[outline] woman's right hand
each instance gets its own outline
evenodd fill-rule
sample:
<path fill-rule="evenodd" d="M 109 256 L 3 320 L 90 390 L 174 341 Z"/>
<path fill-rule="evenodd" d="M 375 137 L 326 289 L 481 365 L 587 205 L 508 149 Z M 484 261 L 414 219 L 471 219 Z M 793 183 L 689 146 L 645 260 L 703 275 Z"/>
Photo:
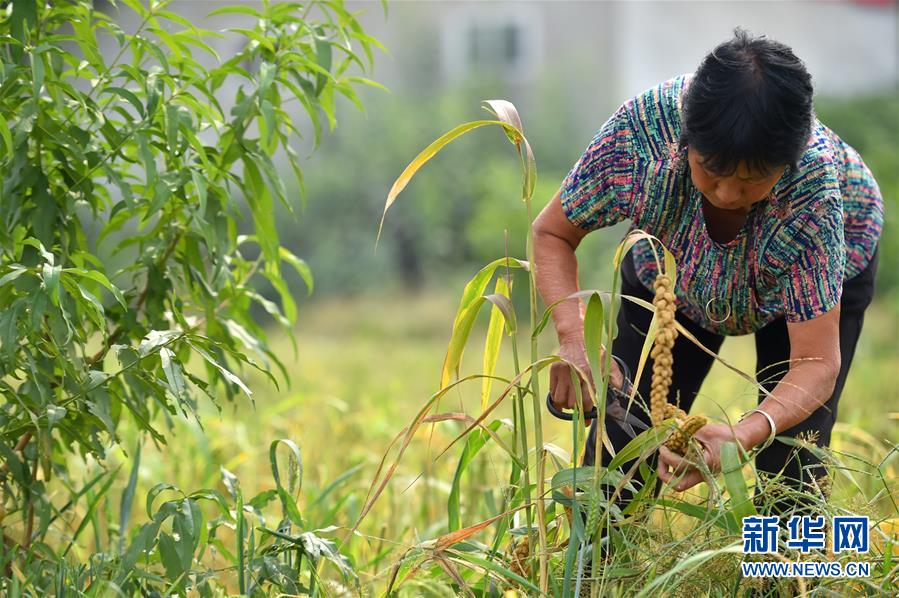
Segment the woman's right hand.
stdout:
<path fill-rule="evenodd" d="M 577 403 L 577 391 L 572 383 L 571 368 L 566 362 L 572 363 L 588 377 L 586 381 L 575 372 L 576 379 L 580 382 L 582 405 L 585 413 L 592 409 L 594 404 L 590 397 L 590 392 L 587 387 L 594 388 L 590 367 L 583 339 L 563 341 L 557 354 L 567 361 L 561 361 L 552 364 L 550 370 L 550 390 L 553 402 L 558 408 L 574 410 Z M 585 423 L 590 423 L 587 419 Z"/>
<path fill-rule="evenodd" d="M 582 338 L 563 340 L 557 354 L 565 360 L 552 364 L 550 370 L 550 390 L 553 402 L 558 408 L 574 410 L 577 403 L 577 392 L 572 383 L 569 362 L 585 373 L 587 380 L 577 377 L 580 383 L 582 404 L 585 413 L 593 409 L 594 403 L 590 396 L 588 388 L 594 388 L 591 370 L 584 342 Z M 613 387 L 620 389 L 623 384 L 623 375 L 616 362 L 612 359 L 610 382 Z M 604 363 L 604 356 L 601 356 L 601 363 Z M 590 419 L 584 422 L 589 424 Z"/>

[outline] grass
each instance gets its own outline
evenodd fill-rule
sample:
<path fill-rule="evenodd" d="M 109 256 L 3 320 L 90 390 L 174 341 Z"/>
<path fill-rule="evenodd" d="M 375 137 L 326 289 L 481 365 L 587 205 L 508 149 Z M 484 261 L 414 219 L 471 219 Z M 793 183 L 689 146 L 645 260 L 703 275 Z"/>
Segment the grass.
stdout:
<path fill-rule="evenodd" d="M 207 407 L 203 433 L 195 423 L 176 420 L 168 448 L 144 447 L 136 496 L 141 497 L 158 481 L 166 481 L 186 490 L 222 486 L 219 465 L 236 474 L 246 497 L 272 487 L 267 448 L 273 438 L 291 438 L 301 447 L 304 467 L 301 509 L 310 529 L 340 526 L 324 535 L 342 540 L 357 518 L 380 461 L 395 436 L 412 421 L 414 414 L 436 389 L 457 302 L 452 297 L 431 290 L 414 295 L 392 294 L 314 302 L 301 310 L 295 359 L 288 339 L 274 340 L 293 377 L 293 388 L 277 390 L 261 378 L 251 380 L 257 407 L 242 399 L 219 414 Z M 364 589 L 386 589 L 393 565 L 409 550 L 447 531 L 447 503 L 462 444 L 433 463 L 433 458 L 464 429 L 460 422 L 445 422 L 420 430 L 383 496 L 343 548 L 350 555 Z M 891 381 L 897 358 L 893 335 L 894 316 L 886 304 L 876 304 L 871 308 L 844 394 L 832 445 L 837 454 L 848 451 L 873 463 L 885 457 L 888 444 L 899 444 L 895 416 L 897 392 Z M 655 564 L 659 568 L 632 580 L 623 564 L 620 579 L 609 579 L 609 592 L 648 585 L 689 554 L 696 554 L 704 545 L 716 551 L 726 544 L 721 535 L 672 509 L 655 508 L 649 521 L 630 539 L 656 558 L 636 565 Z M 476 524 L 497 513 L 510 468 L 508 455 L 491 445 L 476 455 L 461 483 L 461 526 Z M 693 409 L 714 416 L 723 407 L 732 419 L 756 403 L 752 387 L 718 364 L 714 366 Z M 844 477 L 835 479 L 834 506 L 869 511 L 872 516 L 897 517 L 891 502 L 868 474 L 856 474 L 863 494 Z M 704 565 L 677 583 L 678 592 L 704 591 L 734 583 L 720 572 L 731 572 L 740 555 L 715 553 L 711 558 L 722 566 Z M 455 388 L 441 402 L 439 412 L 479 413 L 480 383 Z M 450 590 L 448 573 L 431 564 L 400 588 L 410 594 Z M 727 339 L 720 355 L 745 371 L 754 371 L 754 346 L 751 335 Z M 543 440 L 558 447 L 562 467 L 571 448 L 571 425 L 546 416 L 543 420 Z M 472 340 L 462 362 L 462 374 L 481 371 L 482 341 Z M 501 351 L 497 374 L 510 375 L 513 366 L 508 351 Z M 491 527 L 468 539 L 481 547 L 495 538 Z M 671 498 L 701 502 L 706 495 L 697 488 Z M 540 355 L 555 350 L 551 330 L 541 337 Z M 228 561 L 212 550 L 204 557 L 209 566 L 228 566 Z M 95 549 L 85 535 L 74 551 L 84 558 Z M 129 459 L 119 451 L 110 455 L 107 465 L 122 462 L 128 469 Z M 471 338 L 483 340 L 487 318 L 483 316 Z M 499 419 L 512 420 L 510 401 L 498 410 Z M 135 504 L 134 520 L 147 519 L 140 504 Z M 894 476 L 899 469 L 894 455 L 889 465 Z M 233 590 L 237 589 L 226 575 L 222 580 Z M 525 525 L 522 515 L 512 525 Z M 688 545 L 673 542 L 687 537 Z"/>

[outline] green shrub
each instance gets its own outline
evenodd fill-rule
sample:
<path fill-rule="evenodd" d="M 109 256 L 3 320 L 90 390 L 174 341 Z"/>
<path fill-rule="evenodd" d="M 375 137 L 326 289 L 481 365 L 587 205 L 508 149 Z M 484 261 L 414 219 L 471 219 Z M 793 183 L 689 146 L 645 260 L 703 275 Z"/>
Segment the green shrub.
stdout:
<path fill-rule="evenodd" d="M 151 508 L 157 489 L 148 497 L 147 514 L 154 521 L 127 538 L 133 491 L 122 495 L 119 525 L 100 525 L 97 508 L 116 475 L 106 471 L 84 485 L 69 476 L 67 461 L 71 456 L 102 458 L 116 443 L 123 419 L 164 445 L 167 431 L 157 428 L 158 417 L 197 417 L 198 402 L 204 397 L 220 407 L 222 398 L 253 394 L 239 377 L 247 366 L 271 376 L 280 363 L 249 309 L 257 303 L 287 330 L 296 322 L 296 307 L 282 276 L 282 268 L 295 269 L 312 291 L 312 277 L 305 263 L 279 245 L 274 205 L 292 206 L 276 158 L 290 166 L 301 187 L 303 171 L 290 141 L 305 128 L 317 145 L 323 128 L 335 125 L 334 98 L 339 94 L 357 101 L 356 86 L 373 82 L 347 73 L 370 68 L 374 41 L 338 0 L 225 7 L 212 12 L 238 25 L 221 34 L 207 31 L 168 9 L 169 1 L 124 0 L 107 15 L 87 0 L 63 2 L 12 1 L 0 13 L 0 207 L 0 447 L 3 463 L 4 552 L 0 562 L 18 574 L 0 581 L 14 595 L 19 587 L 63 590 L 67 572 L 77 574 L 76 588 L 110 582 L 126 593 L 148 588 L 173 592 L 203 585 L 208 574 L 193 570 L 207 543 L 209 531 L 192 496 Z M 282 487 L 250 502 L 255 510 L 279 494 L 285 511 L 278 537 L 259 538 L 240 525 L 245 519 L 235 480 L 230 480 L 236 514 L 220 499 L 224 521 L 238 522 L 238 544 L 232 550 L 242 592 L 250 585 L 245 576 L 254 550 L 297 541 L 290 528 L 304 523 Z M 78 573 L 62 559 L 90 526 L 94 531 L 98 563 Z M 87 515 L 73 534 L 61 517 L 87 500 Z M 210 44 L 220 37 L 243 48 L 232 56 L 220 57 Z M 263 279 L 280 292 L 280 304 L 267 300 L 253 289 Z M 300 567 L 288 559 L 279 561 L 290 567 L 294 592 L 302 585 Z M 249 222 L 238 226 L 244 201 Z M 298 125 L 297 113 L 305 113 L 309 125 Z M 137 23 L 135 31 L 122 30 L 129 21 Z M 159 528 L 170 520 L 171 534 Z"/>

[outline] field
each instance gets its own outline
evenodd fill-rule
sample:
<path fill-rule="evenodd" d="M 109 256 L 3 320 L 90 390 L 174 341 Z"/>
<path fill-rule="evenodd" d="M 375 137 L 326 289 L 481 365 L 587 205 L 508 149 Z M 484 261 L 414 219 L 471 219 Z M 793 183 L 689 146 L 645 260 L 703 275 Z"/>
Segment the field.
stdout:
<path fill-rule="evenodd" d="M 293 377 L 293 388 L 277 390 L 260 378 L 252 381 L 257 391 L 255 409 L 244 399 L 218 414 L 211 408 L 204 409 L 205 436 L 196 424 L 177 420 L 168 447 L 160 451 L 144 447 L 138 496 L 163 479 L 185 490 L 222 486 L 219 463 L 238 477 L 247 496 L 272 487 L 268 451 L 271 440 L 290 437 L 301 447 L 304 468 L 300 507 L 311 528 L 342 527 L 326 535 L 340 539 L 355 522 L 379 463 L 393 439 L 411 421 L 418 408 L 435 391 L 456 305 L 452 296 L 431 290 L 415 295 L 393 293 L 311 303 L 300 310 L 296 357 L 286 338 L 275 341 Z M 386 491 L 360 526 L 361 535 L 347 544 L 362 585 L 369 590 L 384 590 L 392 566 L 408 548 L 446 532 L 448 499 L 461 444 L 434 463 L 433 459 L 463 428 L 457 421 L 437 424 L 428 450 L 429 428 L 422 428 Z M 891 382 L 896 366 L 893 313 L 883 303 L 872 306 L 843 398 L 833 445 L 838 454 L 846 450 L 875 463 L 884 457 L 888 443 L 897 444 L 897 389 Z M 484 450 L 472 464 L 462 485 L 462 526 L 474 524 L 495 514 L 500 489 L 508 480 L 508 457 L 500 450 Z M 714 416 L 722 407 L 732 419 L 754 404 L 754 394 L 744 381 L 716 363 L 694 410 Z M 846 477 L 836 477 L 834 499 L 844 506 L 872 508 L 874 516 L 897 517 L 887 499 L 871 505 L 857 494 Z M 754 347 L 751 336 L 727 339 L 720 355 L 747 372 L 754 366 Z M 479 413 L 480 383 L 444 398 L 439 412 Z M 659 509 L 652 522 L 660 542 L 689 532 L 690 522 Z M 567 452 L 571 450 L 570 425 L 544 417 L 544 440 Z M 462 374 L 480 371 L 480 341 L 473 341 L 463 361 Z M 403 587 L 413 594 L 429 588 L 437 595 L 450 589 L 432 581 L 419 586 L 413 581 Z M 541 355 L 555 350 L 553 334 L 548 330 L 541 338 Z M 711 584 L 732 582 L 731 578 L 717 579 L 714 568 L 703 568 L 702 578 Z M 879 489 L 862 474 L 860 482 L 872 496 Z M 696 503 L 702 494 L 697 486 L 683 497 Z M 487 544 L 494 538 L 490 530 L 473 537 Z M 512 364 L 500 362 L 498 373 L 509 372 Z M 500 417 L 511 418 L 511 409 L 504 404 Z M 896 457 L 893 453 L 890 471 L 897 471 Z M 474 330 L 473 339 L 483 338 L 483 331 Z"/>

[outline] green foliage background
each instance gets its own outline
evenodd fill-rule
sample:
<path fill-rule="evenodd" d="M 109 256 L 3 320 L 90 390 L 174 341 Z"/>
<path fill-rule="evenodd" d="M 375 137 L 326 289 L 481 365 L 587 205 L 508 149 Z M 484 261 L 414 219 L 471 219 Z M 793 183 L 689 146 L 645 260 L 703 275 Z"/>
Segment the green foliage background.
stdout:
<path fill-rule="evenodd" d="M 522 114 L 530 116 L 528 132 L 540 171 L 534 200 L 538 209 L 550 199 L 594 132 L 577 129 L 574 118 L 553 112 L 553 106 L 564 106 L 558 86 L 548 78 L 535 97 L 517 98 L 508 87 L 494 79 L 474 79 L 434 96 L 424 91 L 388 95 L 365 94 L 367 115 L 350 114 L 329 145 L 309 160 L 316 174 L 309 182 L 309 195 L 327 199 L 309 204 L 299 227 L 281 227 L 283 243 L 307 259 L 318 277 L 318 297 L 400 286 L 443 285 L 446 277 L 470 276 L 480 265 L 505 253 L 504 230 L 508 230 L 510 254 L 523 256 L 526 225 L 515 192 L 518 179 L 517 164 L 509 158 L 502 139 L 488 134 L 470 136 L 436 156 L 427 176 L 412 181 L 407 192 L 416 197 L 391 216 L 376 255 L 372 250 L 386 190 L 408 161 L 408 157 L 449 128 L 448 124 L 481 118 L 474 106 L 487 97 L 508 97 L 515 100 Z M 882 92 L 872 96 L 844 98 L 816 97 L 818 117 L 858 150 L 874 174 L 884 197 L 886 218 L 878 275 L 878 298 L 893 302 L 899 286 L 899 145 L 899 92 Z M 588 284 L 608 281 L 609 269 L 600 255 L 607 255 L 626 229 L 620 228 L 607 234 L 587 236 L 580 256 L 586 265 L 581 272 Z M 353 234 L 335 235 L 335 225 Z M 359 139 L 375 139 L 373 149 Z"/>
<path fill-rule="evenodd" d="M 246 500 L 256 511 L 274 499 L 282 504 L 282 520 L 261 539 L 246 523 L 239 480 L 223 469 L 226 493 L 189 488 L 190 496 L 161 481 L 146 497 L 148 521 L 132 534 L 129 522 L 140 458 L 140 443 L 116 524 L 100 529 L 94 508 L 116 480 L 117 470 L 103 472 L 89 480 L 70 475 L 69 458 L 102 460 L 121 443 L 120 428 L 129 424 L 156 443 L 167 444 L 173 418 L 198 418 L 200 402 L 207 399 L 220 410 L 224 400 L 253 393 L 241 379 L 247 368 L 286 381 L 289 375 L 250 308 L 257 305 L 288 331 L 296 322 L 296 305 L 281 269 L 293 269 L 311 292 L 312 278 L 307 264 L 281 246 L 275 224 L 275 203 L 292 212 L 304 176 L 294 145 L 299 135 L 309 136 L 314 150 L 324 130 L 335 127 L 335 96 L 342 95 L 360 107 L 355 88 L 378 85 L 358 74 L 371 68 L 378 41 L 368 36 L 340 1 L 224 6 L 209 16 L 227 15 L 233 26 L 220 33 L 200 28 L 160 0 L 113 3 L 14 0 L 0 9 L 0 392 L 0 451 L 2 458 L 3 565 L 10 593 L 93 586 L 93 591 L 185 590 L 188 586 L 209 594 L 209 575 L 192 568 L 211 542 L 231 556 L 241 593 L 270 584 L 294 593 L 308 590 L 316 583 L 318 562 L 330 559 L 348 579 L 348 570 L 333 544 L 307 531 L 302 541 L 295 531 L 306 526 L 296 504 L 302 468 L 299 450 L 292 441 L 271 442 L 271 469 L 278 489 Z M 68 564 L 64 557 L 92 523 L 98 551 L 105 545 L 101 566 L 88 571 Z M 89 510 L 74 531 L 60 525 L 84 496 Z M 229 551 L 214 534 L 220 526 L 236 526 L 235 546 Z M 199 504 L 203 500 L 218 506 L 220 518 L 207 523 Z M 238 43 L 240 50 L 221 57 L 212 46 L 220 40 Z M 277 448 L 286 445 L 289 475 L 279 476 Z M 256 292 L 261 279 L 277 291 L 275 302 Z M 180 498 L 153 504 L 159 493 L 180 492 Z M 293 192 L 281 172 L 291 173 Z"/>

